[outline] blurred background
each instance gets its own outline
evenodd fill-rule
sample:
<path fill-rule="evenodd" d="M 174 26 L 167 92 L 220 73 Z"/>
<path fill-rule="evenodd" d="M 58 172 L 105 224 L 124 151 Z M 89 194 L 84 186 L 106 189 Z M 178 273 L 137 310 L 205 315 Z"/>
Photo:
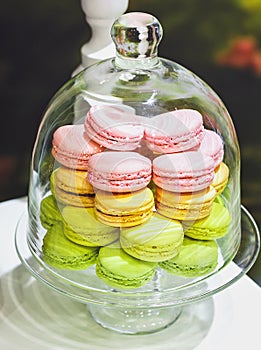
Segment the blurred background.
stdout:
<path fill-rule="evenodd" d="M 194 72 L 209 84 L 221 97 L 232 117 L 237 133 L 241 150 L 242 168 L 242 202 L 254 217 L 259 227 L 261 227 L 261 100 L 261 0 L 163 0 L 129 0 L 129 11 L 141 11 L 153 14 L 160 20 L 164 30 L 164 36 L 159 49 L 159 55 L 179 63 Z M 0 200 L 2 201 L 26 195 L 31 154 L 38 127 L 47 104 L 56 91 L 69 79 L 73 71 L 81 62 L 80 48 L 90 39 L 91 32 L 81 8 L 80 0 L 46 0 L 42 1 L 28 0 L 9 0 L 0 2 L 0 118 Z M 260 256 L 248 274 L 261 286 L 261 259 Z"/>

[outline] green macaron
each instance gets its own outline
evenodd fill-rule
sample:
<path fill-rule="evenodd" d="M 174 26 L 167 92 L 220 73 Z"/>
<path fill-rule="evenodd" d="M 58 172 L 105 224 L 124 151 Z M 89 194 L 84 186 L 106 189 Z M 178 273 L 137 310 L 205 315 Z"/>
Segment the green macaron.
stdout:
<path fill-rule="evenodd" d="M 83 208 L 70 206 L 66 206 L 62 211 L 62 214 L 64 226 L 64 233 L 68 239 L 78 244 L 86 246 L 103 246 L 111 243 L 118 239 L 119 235 L 119 228 L 115 227 L 109 226 L 100 222 L 96 217 L 94 208 Z"/>
<path fill-rule="evenodd" d="M 195 277 L 205 275 L 213 271 L 216 267 L 218 263 L 218 246 L 215 240 L 207 241 L 197 240 L 185 237 L 182 245 L 180 253 L 175 257 L 169 260 L 159 263 L 159 266 L 163 269 L 172 274 L 187 277 Z"/>
<path fill-rule="evenodd" d="M 44 228 L 48 229 L 54 224 L 58 221 L 61 221 L 62 219 L 61 213 L 59 208 L 55 199 L 52 195 L 50 195 L 42 199 L 40 206 L 40 220 Z"/>
<path fill-rule="evenodd" d="M 217 195 L 214 200 L 215 203 L 218 203 L 224 206 L 225 204 L 224 200 L 221 195 Z"/>
<path fill-rule="evenodd" d="M 214 202 L 210 213 L 207 217 L 199 220 L 193 221 L 183 221 L 184 233 L 188 237 L 201 240 L 208 240 L 217 239 L 222 237 L 228 232 L 229 226 L 231 222 L 231 217 L 227 208 L 218 202 Z"/>
<path fill-rule="evenodd" d="M 129 289 L 138 288 L 148 283 L 154 276 L 156 270 L 157 264 L 152 262 L 147 262 L 139 260 L 127 254 L 120 246 L 119 242 L 115 242 L 107 246 L 100 248 L 99 254 L 97 259 L 96 268 L 96 272 L 97 276 L 101 278 L 106 284 L 115 288 L 124 289 Z"/>
<path fill-rule="evenodd" d="M 179 252 L 183 241 L 184 235 L 182 224 L 178 220 L 173 220 L 153 212 L 153 216 L 145 223 L 131 228 L 121 228 L 120 239 L 122 248 L 130 255 L 141 260 L 147 261 L 158 262 L 166 260 L 176 256 Z"/>
<path fill-rule="evenodd" d="M 48 264 L 56 268 L 63 269 L 78 270 L 82 269 L 86 269 L 95 264 L 98 253 L 98 248 L 92 247 L 87 247 L 81 246 L 72 242 L 66 238 L 63 232 L 63 226 L 62 222 L 57 222 L 49 228 L 46 234 L 43 239 L 43 244 L 42 248 L 43 256 L 43 260 Z"/>

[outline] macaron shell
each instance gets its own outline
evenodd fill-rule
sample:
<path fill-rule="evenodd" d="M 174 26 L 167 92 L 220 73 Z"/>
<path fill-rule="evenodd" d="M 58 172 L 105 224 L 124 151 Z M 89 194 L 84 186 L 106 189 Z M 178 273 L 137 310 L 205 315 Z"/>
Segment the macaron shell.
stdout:
<path fill-rule="evenodd" d="M 152 261 L 157 262 L 166 260 L 176 256 L 179 252 L 183 241 L 184 235 L 183 228 L 180 222 L 168 219 L 156 213 L 154 213 L 152 217 L 144 224 L 131 228 L 121 228 L 120 239 L 122 248 L 130 255 L 144 261 Z"/>
<path fill-rule="evenodd" d="M 223 162 L 221 162 L 219 166 L 215 168 L 215 172 L 214 177 L 212 184 L 213 188 L 214 186 L 216 190 L 218 195 L 223 192 L 227 184 L 229 176 L 229 169 L 225 163 Z"/>
<path fill-rule="evenodd" d="M 58 206 L 54 196 L 50 195 L 42 199 L 40 206 L 40 220 L 44 228 L 48 229 L 54 224 L 57 222 L 62 221 L 62 216 L 60 211 L 63 207 Z"/>
<path fill-rule="evenodd" d="M 216 167 L 221 163 L 223 159 L 224 153 L 223 143 L 221 137 L 215 132 L 211 130 L 206 130 L 205 128 L 204 132 L 204 136 L 197 150 L 200 151 L 209 156 L 213 159 L 215 163 L 215 167 Z"/>
<path fill-rule="evenodd" d="M 204 240 L 211 240 L 220 238 L 224 236 L 228 232 L 231 221 L 231 217 L 228 210 L 221 204 L 214 201 L 212 205 L 211 211 L 209 215 L 205 218 L 198 220 L 194 221 L 183 221 L 184 232 L 185 236 L 187 236 L 195 239 Z"/>
<path fill-rule="evenodd" d="M 201 114 L 198 111 L 190 109 L 182 109 L 168 112 L 149 119 L 145 128 L 144 137 L 147 142 L 148 148 L 158 153 L 169 153 L 185 151 L 199 145 L 203 137 L 203 122 Z"/>
<path fill-rule="evenodd" d="M 68 239 L 76 243 L 86 246 L 95 246 L 93 247 L 103 246 L 109 244 L 113 242 L 119 238 L 119 229 L 115 227 L 111 227 L 104 224 L 97 220 L 94 209 L 92 208 L 79 208 L 70 206 L 66 206 L 63 210 L 62 213 L 64 225 L 64 233 Z"/>
<path fill-rule="evenodd" d="M 98 189 L 111 192 L 126 192 L 135 191 L 145 187 L 149 184 L 151 177 L 151 161 L 147 158 L 135 152 L 102 152 L 104 153 L 97 154 L 91 157 L 89 163 L 88 179 L 93 186 Z"/>
<path fill-rule="evenodd" d="M 51 189 L 52 193 L 57 200 L 62 203 L 76 206 L 81 207 L 94 207 L 94 191 L 92 186 L 89 182 L 87 176 L 87 172 L 85 171 L 76 170 L 63 167 L 59 167 L 51 173 L 50 181 Z"/>
<path fill-rule="evenodd" d="M 95 209 L 97 217 L 100 221 L 108 225 L 119 227 L 129 227 L 141 224 L 148 220 L 153 213 L 154 203 L 154 199 L 152 191 L 148 188 L 143 189 L 138 191 L 126 193 L 114 193 L 99 191 L 96 193 L 95 202 Z"/>
<path fill-rule="evenodd" d="M 98 210 L 103 211 L 105 210 L 108 214 L 112 215 L 116 214 L 117 215 L 124 214 L 129 215 L 133 213 L 140 213 L 145 210 L 149 210 L 153 207 L 154 203 L 154 199 L 152 191 L 148 188 L 145 188 L 138 191 L 125 193 L 112 193 L 104 191 L 96 191 L 95 205 Z"/>
<path fill-rule="evenodd" d="M 99 221 L 107 225 L 115 227 L 131 227 L 139 225 L 149 220 L 153 212 L 152 210 L 146 211 L 141 212 L 140 215 L 132 214 L 134 215 L 129 215 L 115 216 L 117 215 L 112 216 L 108 215 L 105 213 L 100 212 L 96 209 L 96 215 Z"/>
<path fill-rule="evenodd" d="M 203 218 L 209 215 L 211 208 L 213 202 L 217 194 L 215 188 L 210 186 L 200 191 L 183 193 L 178 193 L 165 190 L 159 187 L 156 187 L 156 209 L 160 214 L 172 219 L 181 220 L 195 220 Z"/>
<path fill-rule="evenodd" d="M 43 244 L 42 248 L 43 254 L 43 260 L 50 265 L 56 268 L 73 270 L 86 269 L 95 264 L 98 253 L 98 248 L 84 247 L 74 243 L 67 239 L 63 233 L 63 224 L 60 222 L 58 222 L 49 229 L 43 239 Z"/>
<path fill-rule="evenodd" d="M 67 125 L 59 127 L 54 133 L 53 138 L 52 144 L 53 146 L 52 150 L 52 154 L 57 161 L 63 165 L 70 168 L 82 170 L 88 170 L 88 161 L 91 155 L 102 152 L 104 148 L 90 139 L 86 139 L 83 135 L 84 131 L 84 127 L 83 123 L 78 125 Z"/>
<path fill-rule="evenodd" d="M 59 167 L 53 172 L 55 179 L 56 182 L 59 186 L 59 188 L 66 192 L 74 192 L 80 194 L 94 194 L 94 190 L 92 185 L 89 183 L 88 178 L 88 172 L 86 171 L 81 171 L 67 168 L 63 167 Z"/>
<path fill-rule="evenodd" d="M 122 105 L 109 106 L 97 105 L 90 108 L 85 120 L 85 133 L 96 142 L 109 149 L 116 150 L 133 150 L 137 148 L 144 134 L 144 128 L 139 117 L 135 115 L 135 110 L 128 106 Z"/>
<path fill-rule="evenodd" d="M 66 205 L 70 205 L 78 207 L 89 208 L 90 206 L 90 208 L 94 206 L 94 195 L 83 195 L 85 194 L 80 195 L 67 192 L 66 192 L 62 190 L 58 187 L 54 188 L 56 190 L 52 189 L 52 192 L 56 198 L 61 204 Z"/>
<path fill-rule="evenodd" d="M 158 265 L 169 273 L 176 275 L 187 277 L 196 277 L 200 276 L 205 275 L 215 270 L 218 264 L 218 244 L 214 241 L 207 241 L 195 240 L 185 237 L 179 254 L 176 257 L 158 264 Z"/>
<path fill-rule="evenodd" d="M 202 152 L 194 151 L 189 152 L 175 153 L 158 156 L 153 161 L 153 181 L 157 186 L 170 191 L 177 192 L 192 192 L 201 190 L 208 187 L 214 179 L 214 162 L 212 158 L 203 154 Z"/>
<path fill-rule="evenodd" d="M 142 261 L 130 256 L 120 247 L 119 243 L 113 243 L 113 244 L 100 248 L 99 254 L 97 260 L 96 268 L 96 272 L 97 276 L 101 278 L 105 283 L 115 288 L 124 289 L 129 289 L 138 288 L 146 284 L 154 277 L 157 265 L 156 263 Z"/>

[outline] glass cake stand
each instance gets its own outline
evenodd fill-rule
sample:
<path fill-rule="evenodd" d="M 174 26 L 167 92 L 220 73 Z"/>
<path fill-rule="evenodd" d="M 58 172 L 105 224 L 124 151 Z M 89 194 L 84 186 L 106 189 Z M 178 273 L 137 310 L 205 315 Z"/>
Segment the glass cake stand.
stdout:
<path fill-rule="evenodd" d="M 252 217 L 240 203 L 240 153 L 235 130 L 229 114 L 221 100 L 210 87 L 194 74 L 178 64 L 157 56 L 157 48 L 162 36 L 161 25 L 152 15 L 139 13 L 123 15 L 112 27 L 112 37 L 116 46 L 116 57 L 105 60 L 82 71 L 60 89 L 50 102 L 41 123 L 33 152 L 28 197 L 28 209 L 18 223 L 16 233 L 16 249 L 21 260 L 35 278 L 56 291 L 86 305 L 94 320 L 104 327 L 124 334 L 138 334 L 151 333 L 165 328 L 172 324 L 179 318 L 185 305 L 201 301 L 224 289 L 234 283 L 249 270 L 258 255 L 259 247 L 259 236 L 258 229 Z M 217 240 L 219 251 L 218 266 L 210 274 L 195 278 L 177 277 L 158 268 L 153 279 L 143 287 L 129 290 L 115 289 L 104 283 L 96 274 L 95 265 L 85 270 L 74 271 L 58 269 L 50 266 L 44 261 L 42 247 L 46 232 L 40 218 L 42 200 L 52 192 L 51 176 L 61 165 L 53 155 L 52 150 L 54 133 L 60 127 L 68 125 L 84 125 L 91 134 L 92 127 L 83 123 L 91 108 L 99 106 L 106 109 L 109 105 L 120 106 L 121 111 L 127 109 L 133 112 L 124 114 L 124 122 L 120 121 L 119 130 L 131 120 L 135 112 L 144 125 L 150 125 L 154 117 L 161 118 L 178 109 L 194 109 L 201 113 L 204 127 L 220 134 L 224 150 L 223 160 L 229 171 L 228 181 L 219 198 L 228 211 L 232 221 L 226 234 Z M 175 133 L 180 126 L 173 125 L 173 118 L 170 123 L 157 126 L 160 135 L 168 133 L 167 127 L 175 131 L 167 140 L 175 143 Z M 146 142 L 141 142 L 137 149 L 140 154 L 150 159 L 157 157 L 157 152 L 151 152 Z M 70 141 L 69 154 L 74 149 L 75 143 Z M 71 167 L 70 172 L 74 175 L 75 169 Z M 78 191 L 74 184 L 73 193 Z M 182 127 L 183 133 L 188 130 Z M 98 140 L 99 148 L 102 142 Z M 109 150 L 112 145 L 106 145 Z"/>
<path fill-rule="evenodd" d="M 144 287 L 130 291 L 126 291 L 113 289 L 104 284 L 95 274 L 95 270 L 89 269 L 87 274 L 82 272 L 57 270 L 45 264 L 41 257 L 31 252 L 27 243 L 26 233 L 27 213 L 24 213 L 18 222 L 15 237 L 16 250 L 21 261 L 24 265 L 35 278 L 57 292 L 82 303 L 86 304 L 88 310 L 95 321 L 103 327 L 125 334 L 143 334 L 155 332 L 172 325 L 178 318 L 182 312 L 182 307 L 188 304 L 201 301 L 230 286 L 247 273 L 254 263 L 258 255 L 260 247 L 260 238 L 258 228 L 251 214 L 241 205 L 241 239 L 239 248 L 233 260 L 211 274 L 197 279 L 174 277 L 160 270 L 156 274 L 152 282 Z"/>

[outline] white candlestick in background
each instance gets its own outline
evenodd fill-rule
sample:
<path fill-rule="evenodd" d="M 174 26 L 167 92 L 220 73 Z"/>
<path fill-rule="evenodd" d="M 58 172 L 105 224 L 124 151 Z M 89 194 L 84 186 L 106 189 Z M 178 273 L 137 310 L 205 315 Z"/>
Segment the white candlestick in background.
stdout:
<path fill-rule="evenodd" d="M 127 10 L 129 0 L 81 0 L 81 5 L 86 16 L 86 20 L 91 27 L 92 35 L 90 41 L 83 45 L 81 49 L 82 61 L 81 65 L 73 72 L 73 75 L 92 64 L 115 55 L 115 47 L 111 39 L 110 32 L 113 22 Z"/>

